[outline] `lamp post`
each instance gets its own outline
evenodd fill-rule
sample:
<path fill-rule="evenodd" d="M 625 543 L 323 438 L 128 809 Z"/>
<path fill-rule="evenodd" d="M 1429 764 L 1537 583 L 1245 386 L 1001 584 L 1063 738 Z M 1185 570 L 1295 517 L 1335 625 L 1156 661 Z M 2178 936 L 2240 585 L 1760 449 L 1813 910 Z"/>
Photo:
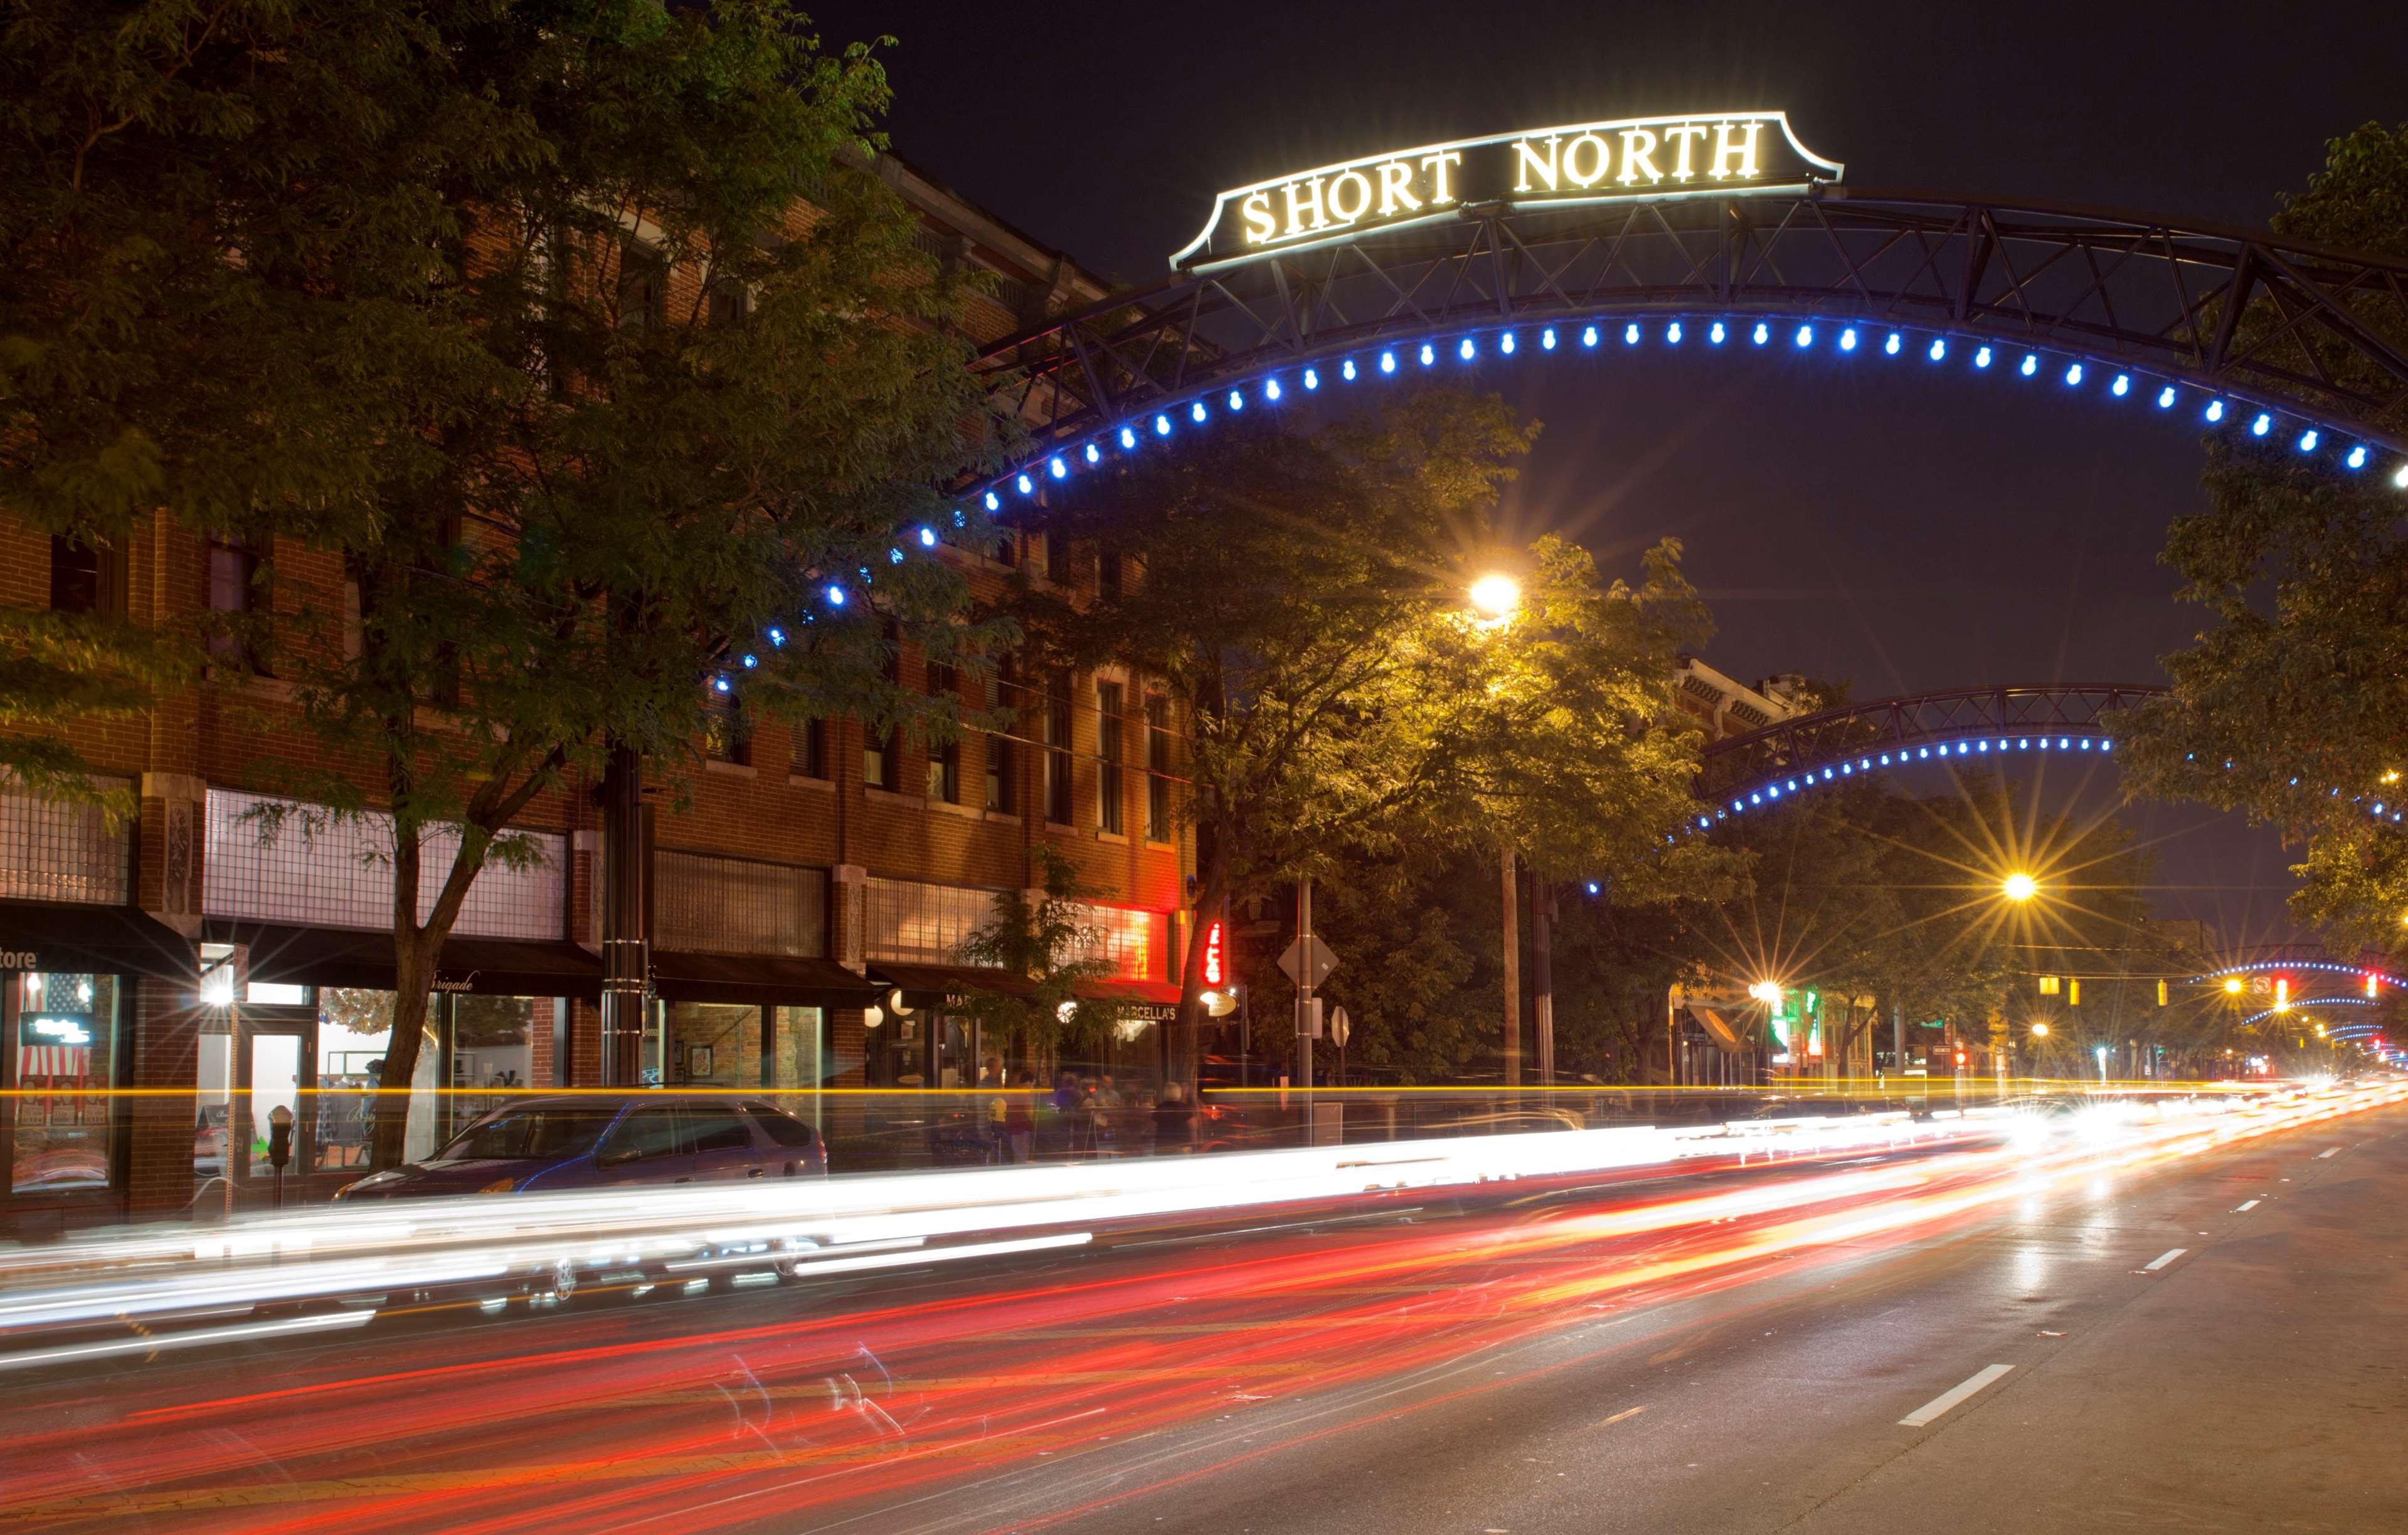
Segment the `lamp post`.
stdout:
<path fill-rule="evenodd" d="M 1521 1086 L 1520 1000 L 1519 882 L 1517 851 L 1509 841 L 1500 853 L 1500 882 L 1502 901 L 1501 972 L 1504 1022 L 1504 1079 L 1508 1088 Z M 1513 577 L 1498 571 L 1479 576 L 1469 587 L 1468 596 L 1483 628 L 1496 628 L 1507 623 L 1521 606 L 1521 588 Z M 1541 1043 L 1541 1068 L 1551 1064 L 1551 1040 Z"/>

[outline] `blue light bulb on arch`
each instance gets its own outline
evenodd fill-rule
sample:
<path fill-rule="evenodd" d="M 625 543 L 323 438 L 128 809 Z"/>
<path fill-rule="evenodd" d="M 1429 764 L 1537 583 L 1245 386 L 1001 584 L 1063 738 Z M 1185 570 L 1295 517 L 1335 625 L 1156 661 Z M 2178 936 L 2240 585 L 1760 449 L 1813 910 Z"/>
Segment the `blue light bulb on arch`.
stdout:
<path fill-rule="evenodd" d="M 2372 448 L 2362 440 L 2333 448 L 2327 427 L 2279 406 L 2265 406 L 2247 417 L 2247 436 L 2266 440 L 2282 425 L 2295 452 L 2305 455 L 2331 452 L 2334 466 L 2356 472 L 2372 462 Z M 2105 397 L 2121 400 L 2143 381 L 2151 385 L 2158 410 L 2172 410 L 2188 386 L 2175 380 L 2140 378 L 2127 369 L 2106 374 Z M 1484 334 L 1501 355 L 1512 355 L 1520 346 L 1515 330 L 1507 326 L 1461 330 L 1449 338 L 1458 359 L 1476 362 Z M 1072 464 L 1058 452 L 1003 476 L 1023 495 L 1034 494 L 1037 465 L 1051 478 L 1067 478 Z M 2079 356 L 2060 358 L 2062 384 L 2070 391 L 2092 387 L 2090 362 Z M 1930 330 L 1917 343 L 1933 364 L 1947 362 L 1952 354 L 1951 334 L 1943 330 Z M 1995 356 L 1995 345 L 1974 336 L 1967 353 L 1974 371 L 1986 373 Z M 2200 407 L 2205 423 L 2221 426 L 2229 418 L 2226 397 L 2206 393 Z M 1811 350 L 1819 335 L 1813 320 L 1798 320 L 1789 333 L 1796 350 Z M 1912 331 L 1889 330 L 1882 334 L 1881 352 L 1887 357 L 1900 356 Z M 1662 343 L 1678 346 L 1686 336 L 1688 319 L 1676 315 L 1666 320 Z M 1275 374 L 1257 375 L 1257 388 L 1266 403 L 1280 401 L 1284 388 Z M 1848 354 L 1857 349 L 1858 327 L 1844 323 L 1837 333 L 1836 353 Z M 1139 447 L 1135 426 L 1124 422 L 1109 428 L 1125 452 Z M 1242 411 L 1247 402 L 1241 384 L 1227 384 L 1223 403 L 1232 415 Z M 1709 340 L 1719 347 L 1728 336 L 1728 323 L 1721 317 L 1703 319 Z M 2048 354 L 2032 350 L 2022 357 L 2015 371 L 2026 377 L 2035 376 Z M 1191 422 L 1207 425 L 1211 415 L 1203 399 L 1191 397 L 1183 406 Z M 1761 348 L 1771 341 L 1770 322 L 1758 319 L 1749 323 L 1750 340 Z M 1392 376 L 1400 370 L 1394 348 L 1383 348 L 1376 354 L 1381 372 Z M 1099 445 L 1089 440 L 1073 456 L 1089 467 L 1101 464 Z M 1438 337 L 1416 343 L 1416 357 L 1426 367 L 1435 363 Z M 1646 338 L 1636 321 L 1623 323 L 1625 345 L 1643 348 Z M 1298 371 L 1306 391 L 1317 391 L 1321 381 L 1318 364 L 1307 364 Z M 1557 350 L 1559 329 L 1551 323 L 1539 331 L 1541 350 Z M 1579 335 L 1584 348 L 1594 348 L 1600 339 L 1598 323 L 1584 322 Z M 2408 462 L 2402 462 L 2388 476 L 2392 486 L 2408 490 Z M 1341 379 L 1351 382 L 1359 375 L 1354 357 L 1338 358 Z M 1152 417 L 1156 436 L 1170 436 L 1170 416 L 1158 410 Z M 982 495 L 989 512 L 1000 509 L 996 486 L 990 484 Z"/>

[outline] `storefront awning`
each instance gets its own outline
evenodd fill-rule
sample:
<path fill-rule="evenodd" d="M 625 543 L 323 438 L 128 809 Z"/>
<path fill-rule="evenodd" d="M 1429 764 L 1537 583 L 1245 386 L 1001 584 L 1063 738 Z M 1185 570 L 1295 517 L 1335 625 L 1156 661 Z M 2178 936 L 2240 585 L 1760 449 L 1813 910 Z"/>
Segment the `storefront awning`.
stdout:
<path fill-rule="evenodd" d="M 911 1006 L 942 1006 L 944 998 L 984 992 L 1024 997 L 1034 994 L 1034 984 L 1023 974 L 1000 969 L 984 967 L 930 965 L 878 961 L 869 966 L 871 979 L 882 990 L 891 988 L 902 989 Z"/>
<path fill-rule="evenodd" d="M 1073 988 L 1077 995 L 1099 1001 L 1114 1001 L 1176 1007 L 1181 999 L 1182 989 L 1179 984 L 1168 981 L 1116 978 L 1101 978 L 1079 983 Z"/>
<path fill-rule="evenodd" d="M 820 1006 L 864 1006 L 883 988 L 828 959 L 761 955 L 726 955 L 655 949 L 652 955 L 653 992 L 666 1001 L 761 1005 Z"/>
<path fill-rule="evenodd" d="M 138 910 L 120 907 L 10 902 L 0 903 L 0 969 L 60 972 L 121 973 L 194 984 L 198 971 L 194 944 Z"/>
<path fill-rule="evenodd" d="M 1688 1013 L 1698 1021 L 1712 1042 L 1725 1053 L 1737 1054 L 1743 1048 L 1742 1030 L 1744 1026 L 1736 1019 L 1732 1010 L 1713 1007 L 1690 1001 L 1684 1004 Z"/>
<path fill-rule="evenodd" d="M 252 981 L 390 991 L 395 986 L 392 936 L 387 932 L 294 927 L 212 919 L 204 925 L 204 940 L 249 946 L 249 978 Z M 445 943 L 437 967 L 436 990 L 485 995 L 563 997 L 591 1001 L 599 998 L 599 959 L 572 943 L 457 937 Z"/>

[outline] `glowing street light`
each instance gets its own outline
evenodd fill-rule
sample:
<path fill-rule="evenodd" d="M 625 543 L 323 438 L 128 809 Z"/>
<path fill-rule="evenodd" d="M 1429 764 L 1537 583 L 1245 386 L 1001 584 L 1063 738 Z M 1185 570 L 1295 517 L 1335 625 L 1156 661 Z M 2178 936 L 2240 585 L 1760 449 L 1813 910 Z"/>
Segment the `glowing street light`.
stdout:
<path fill-rule="evenodd" d="M 1515 612 L 1521 604 L 1521 590 L 1518 582 L 1511 576 L 1501 573 L 1492 573 L 1482 576 L 1470 586 L 1469 596 L 1474 608 L 1490 618 L 1502 618 Z"/>
<path fill-rule="evenodd" d="M 1748 989 L 1748 995 L 1753 999 L 1771 1006 L 1778 1006 L 1783 1001 L 1783 989 L 1778 983 L 1768 980 L 1753 983 Z"/>
<path fill-rule="evenodd" d="M 2039 887 L 2034 877 L 2028 874 L 2018 871 L 2008 875 L 2001 884 L 2001 891 L 2008 900 L 2019 903 L 2029 901 L 2037 894 Z"/>
<path fill-rule="evenodd" d="M 2030 1031 L 2033 1038 L 2042 1040 L 2049 1036 L 2051 1027 L 2045 1022 L 2035 1022 L 2031 1025 Z"/>
<path fill-rule="evenodd" d="M 2239 976 L 2226 978 L 2223 987 L 2224 990 L 2229 994 L 2237 995 L 2243 990 L 2243 982 Z"/>

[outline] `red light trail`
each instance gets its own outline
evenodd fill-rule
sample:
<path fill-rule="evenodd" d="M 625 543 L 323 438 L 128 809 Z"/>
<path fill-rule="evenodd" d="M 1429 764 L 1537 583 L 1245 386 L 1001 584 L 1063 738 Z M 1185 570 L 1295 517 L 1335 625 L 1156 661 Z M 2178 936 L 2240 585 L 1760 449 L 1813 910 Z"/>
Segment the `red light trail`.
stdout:
<path fill-rule="evenodd" d="M 1245 1414 L 1255 1405 L 1361 1390 L 1564 1331 L 1605 1314 L 1727 1292 L 1778 1266 L 1930 1243 L 2014 1201 L 2108 1174 L 2134 1176 L 2207 1150 L 2403 1097 L 2397 1091 L 2242 1105 L 2172 1119 L 2106 1112 L 2045 1136 L 1863 1157 L 1684 1168 L 1670 1187 L 1591 1178 L 1582 1192 L 1522 1183 L 1489 1190 L 1469 1213 L 1440 1218 L 1407 1196 L 1383 1197 L 1379 1225 L 1334 1220 L 1184 1243 L 1122 1231 L 1074 1256 L 1030 1255 L 1011 1270 L 860 1277 L 839 1297 L 821 1282 L 666 1304 L 607 1295 L 489 1325 L 453 1326 L 467 1311 L 383 1316 L 369 1329 L 215 1357 L 194 1354 L 20 1377 L 4 1413 L 12 1471 L 0 1498 L 0 1528 L 98 1528 L 137 1519 L 154 1528 L 275 1535 L 313 1531 L 678 1530 L 802 1528 L 901 1504 L 993 1473 Z M 1427 1398 L 1349 1412 L 1312 1432 L 1339 1433 L 1429 1404 Z M 1448 1394 L 1512 1387 L 1527 1369 L 1447 1388 Z M 1231 1443 L 1215 1470 L 1261 1451 Z"/>

